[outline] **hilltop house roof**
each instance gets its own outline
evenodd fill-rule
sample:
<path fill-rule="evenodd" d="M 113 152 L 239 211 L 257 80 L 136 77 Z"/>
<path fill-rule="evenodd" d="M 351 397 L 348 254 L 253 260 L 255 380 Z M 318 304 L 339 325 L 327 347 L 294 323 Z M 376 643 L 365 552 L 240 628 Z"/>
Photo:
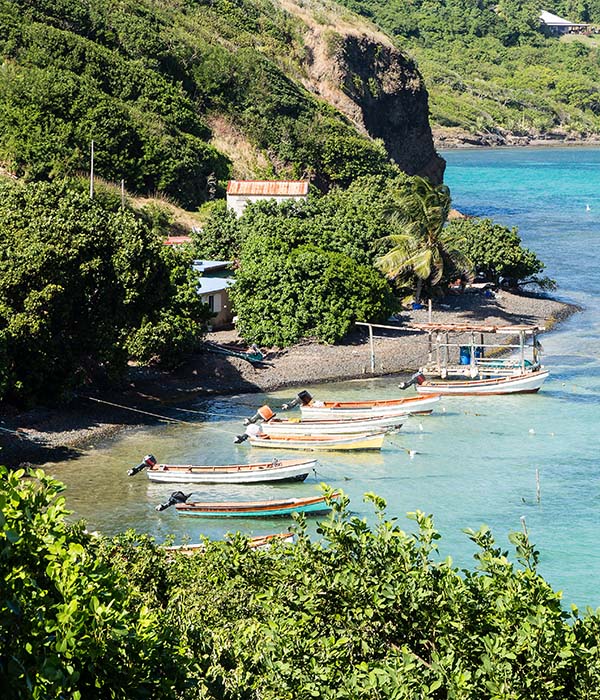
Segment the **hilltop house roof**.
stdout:
<path fill-rule="evenodd" d="M 573 22 L 569 20 L 560 17 L 544 10 L 540 13 L 540 18 L 543 23 L 549 26 L 564 27 L 579 27 L 586 26 L 585 24 Z"/>
<path fill-rule="evenodd" d="M 294 196 L 307 196 L 309 182 L 304 180 L 298 181 L 269 181 L 247 180 L 241 181 L 233 180 L 228 183 L 227 190 L 227 194 L 231 196 L 239 195 L 246 196 L 265 196 L 272 197 L 283 196 L 287 197 Z"/>
<path fill-rule="evenodd" d="M 192 264 L 193 269 L 201 273 L 206 273 L 206 272 L 222 270 L 230 268 L 233 261 L 200 260 L 194 260 L 193 265 Z"/>
<path fill-rule="evenodd" d="M 217 278 L 203 277 L 198 281 L 197 292 L 200 295 L 211 294 L 223 291 L 227 289 L 233 285 L 235 281 L 234 278 L 229 277 L 225 278 Z"/>

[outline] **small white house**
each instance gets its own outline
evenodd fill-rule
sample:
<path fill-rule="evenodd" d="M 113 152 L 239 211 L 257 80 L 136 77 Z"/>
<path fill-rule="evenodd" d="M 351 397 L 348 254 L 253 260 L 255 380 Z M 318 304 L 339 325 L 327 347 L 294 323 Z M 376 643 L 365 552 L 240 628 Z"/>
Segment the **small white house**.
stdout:
<path fill-rule="evenodd" d="M 556 35 L 561 35 L 569 33 L 583 33 L 589 25 L 582 23 L 575 23 L 546 11 L 542 11 L 540 17 L 541 23 L 548 28 L 550 32 Z"/>
<path fill-rule="evenodd" d="M 216 316 L 209 322 L 213 329 L 223 328 L 231 325 L 233 318 L 228 289 L 234 284 L 234 278 L 230 275 L 231 261 L 209 261 L 195 260 L 192 268 L 202 273 L 197 290 L 202 300 Z"/>
<path fill-rule="evenodd" d="M 246 206 L 250 202 L 272 199 L 280 201 L 291 199 L 303 200 L 307 198 L 309 182 L 305 180 L 295 181 L 241 181 L 233 180 L 228 182 L 227 191 L 227 208 L 233 210 L 237 216 L 241 216 Z"/>

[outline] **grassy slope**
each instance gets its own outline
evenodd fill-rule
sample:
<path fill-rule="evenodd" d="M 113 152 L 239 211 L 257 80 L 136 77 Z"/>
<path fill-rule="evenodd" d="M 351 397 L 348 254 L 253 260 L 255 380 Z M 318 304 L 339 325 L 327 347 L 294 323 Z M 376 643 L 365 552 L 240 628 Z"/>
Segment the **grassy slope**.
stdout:
<path fill-rule="evenodd" d="M 326 185 L 336 180 L 320 155 L 330 139 L 358 139 L 381 161 L 377 149 L 339 112 L 304 89 L 306 57 L 303 22 L 269 0 L 213 0 L 209 3 L 186 0 L 126 0 L 119 4 L 99 0 L 91 5 L 81 0 L 0 0 L 0 47 L 4 60 L 4 71 L 0 72 L 0 160 L 15 174 L 34 179 L 74 173 L 87 167 L 90 140 L 96 141 L 97 173 L 109 181 L 125 180 L 128 190 L 143 194 L 159 191 L 188 208 L 194 208 L 206 198 L 211 171 L 222 184 L 231 176 L 297 177 L 314 174 Z M 311 14 L 327 16 L 325 3 L 311 3 Z M 348 11 L 329 3 L 341 15 L 352 17 Z"/>

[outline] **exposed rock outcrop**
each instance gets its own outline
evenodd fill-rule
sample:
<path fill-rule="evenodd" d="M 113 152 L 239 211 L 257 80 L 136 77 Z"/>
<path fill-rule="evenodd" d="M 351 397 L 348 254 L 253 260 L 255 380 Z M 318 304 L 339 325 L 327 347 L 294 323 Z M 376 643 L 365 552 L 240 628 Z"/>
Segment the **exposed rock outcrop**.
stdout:
<path fill-rule="evenodd" d="M 305 3 L 297 4 L 295 0 L 279 0 L 283 8 L 301 20 L 306 27 L 304 35 L 306 58 L 303 66 L 306 72 L 304 86 L 329 102 L 349 118 L 360 131 L 382 141 L 390 157 L 407 173 L 426 176 L 436 183 L 442 182 L 446 162 L 436 153 L 429 123 L 428 94 L 422 78 L 413 61 L 393 46 L 389 38 L 356 16 L 342 15 L 331 9 L 328 15 L 321 6 L 318 23 Z"/>

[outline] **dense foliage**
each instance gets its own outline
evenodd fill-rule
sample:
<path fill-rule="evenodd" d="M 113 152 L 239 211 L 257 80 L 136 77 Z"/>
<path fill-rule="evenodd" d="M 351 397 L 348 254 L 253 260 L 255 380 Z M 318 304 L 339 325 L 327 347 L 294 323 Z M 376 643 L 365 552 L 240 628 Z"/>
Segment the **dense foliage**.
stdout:
<path fill-rule="evenodd" d="M 148 537 L 131 532 L 111 539 L 86 536 L 79 525 L 67 525 L 60 484 L 42 474 L 9 473 L 0 470 L 0 616 L 0 683 L 6 700 L 30 698 L 197 698 L 267 700 L 320 698 L 357 700 L 379 698 L 529 698 L 533 700 L 564 700 L 596 696 L 600 681 L 600 618 L 593 612 L 563 611 L 559 595 L 536 572 L 538 554 L 522 532 L 510 535 L 519 565 L 507 558 L 486 527 L 467 533 L 477 546 L 475 568 L 460 572 L 436 552 L 439 536 L 430 517 L 418 512 L 411 515 L 417 532 L 409 535 L 385 516 L 383 499 L 368 494 L 376 512 L 370 523 L 349 513 L 347 498 L 318 526 L 319 539 L 308 538 L 301 518 L 296 521 L 297 543 L 259 551 L 250 549 L 245 538 L 236 535 L 231 542 L 206 542 L 205 550 L 192 556 L 162 551 Z"/>
<path fill-rule="evenodd" d="M 120 571 L 106 558 L 100 558 L 81 525 L 67 525 L 64 499 L 60 494 L 63 486 L 37 470 L 25 478 L 23 470 L 11 473 L 0 467 L 0 683 L 3 699 L 29 698 L 40 700 L 69 697 L 75 699 L 169 697 L 180 675 L 177 658 L 180 654 L 174 634 L 159 624 L 160 616 L 145 604 L 144 598 L 128 580 L 126 572 Z"/>
<path fill-rule="evenodd" d="M 405 187 L 394 193 L 384 210 L 389 221 L 391 232 L 386 238 L 392 247 L 376 261 L 377 266 L 392 280 L 404 280 L 416 277 L 415 301 L 419 302 L 423 283 L 434 289 L 452 272 L 470 273 L 471 264 L 461 251 L 462 236 L 460 230 L 446 226 L 451 202 L 449 189 L 444 185 L 434 185 L 425 178 L 414 177 Z"/>
<path fill-rule="evenodd" d="M 472 2 L 461 0 L 418 0 L 408 3 L 401 0 L 339 0 L 352 9 L 372 19 L 397 40 L 398 45 L 416 58 L 429 90 L 432 126 L 456 127 L 485 136 L 493 143 L 494 136 L 504 131 L 533 136 L 557 132 L 587 135 L 600 131 L 600 44 L 596 36 L 558 38 L 546 36 L 539 20 L 540 9 L 556 12 L 572 21 L 600 22 L 600 3 L 596 0 L 583 0 L 577 3 L 550 1 L 542 6 L 532 0 L 517 2 L 511 0 Z"/>
<path fill-rule="evenodd" d="M 91 140 L 95 142 L 95 172 L 111 182 L 124 179 L 127 189 L 137 192 L 163 192 L 188 209 L 213 196 L 211 183 L 217 181 L 217 194 L 230 174 L 230 160 L 211 144 L 210 116 L 218 115 L 263 155 L 265 175 L 311 176 L 326 189 L 331 183 L 346 184 L 362 174 L 388 171 L 391 167 L 383 147 L 358 134 L 345 118 L 323 102 L 317 101 L 293 79 L 300 77 L 297 67 L 304 50 L 293 19 L 265 0 L 216 0 L 210 3 L 179 0 L 113 3 L 108 0 L 57 2 L 45 0 L 1 0 L 0 5 L 0 53 L 5 61 L 0 76 L 0 160 L 15 174 L 33 179 L 69 174 L 88 168 Z M 283 63 L 292 70 L 283 70 L 276 64 Z"/>
<path fill-rule="evenodd" d="M 348 190 L 336 190 L 325 196 L 310 196 L 306 202 L 262 202 L 248 207 L 239 221 L 221 210 L 216 210 L 203 231 L 194 235 L 198 258 L 214 252 L 237 260 L 236 283 L 230 292 L 238 318 L 237 329 L 247 341 L 265 345 L 288 346 L 307 336 L 332 344 L 345 336 L 355 321 L 383 321 L 397 308 L 390 287 L 373 266 L 374 257 L 382 248 L 382 240 L 389 228 L 384 212 L 385 202 L 391 191 L 404 185 L 404 179 L 387 180 L 382 177 L 359 178 Z"/>
<path fill-rule="evenodd" d="M 475 273 L 498 285 L 502 278 L 512 284 L 524 284 L 535 282 L 544 287 L 552 286 L 552 280 L 539 277 L 545 266 L 533 252 L 521 246 L 521 241 L 516 228 L 509 229 L 488 219 L 466 219 L 451 221 L 447 228 L 456 235 L 461 242 L 465 256 L 470 260 Z"/>
<path fill-rule="evenodd" d="M 23 403 L 36 399 L 55 399 L 86 381 L 114 377 L 124 370 L 129 355 L 146 362 L 155 355 L 171 361 L 198 340 L 201 322 L 208 317 L 208 310 L 196 293 L 197 280 L 186 255 L 176 253 L 162 244 L 163 235 L 151 225 L 151 220 L 121 206 L 120 198 L 109 192 L 98 192 L 92 201 L 83 185 L 73 182 L 26 184 L 3 180 L 0 184 L 0 397 Z"/>

